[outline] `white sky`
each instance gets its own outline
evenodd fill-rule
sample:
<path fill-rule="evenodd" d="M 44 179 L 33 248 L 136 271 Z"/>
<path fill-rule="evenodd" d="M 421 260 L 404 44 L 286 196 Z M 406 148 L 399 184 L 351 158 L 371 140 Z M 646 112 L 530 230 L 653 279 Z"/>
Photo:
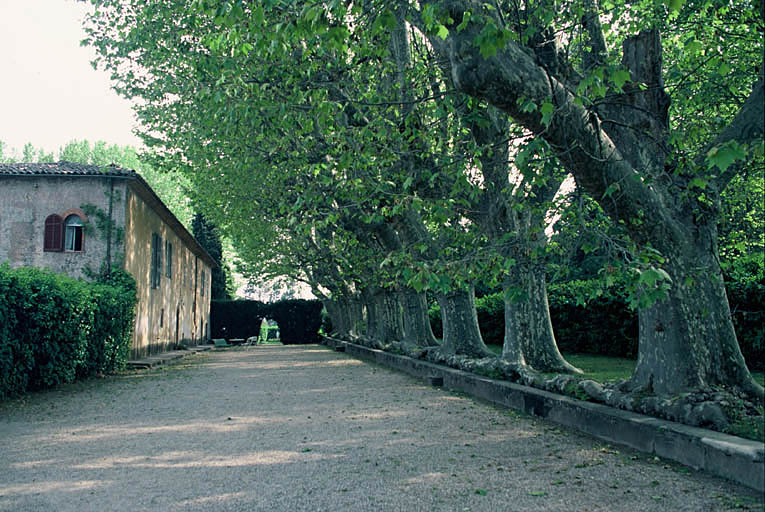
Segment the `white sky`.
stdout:
<path fill-rule="evenodd" d="M 136 123 L 128 101 L 120 97 L 111 89 L 107 72 L 94 70 L 90 63 L 95 53 L 90 47 L 81 47 L 80 42 L 85 36 L 81 23 L 89 8 L 87 3 L 70 0 L 0 0 L 0 141 L 20 153 L 25 143 L 30 142 L 37 148 L 41 147 L 50 152 L 56 152 L 70 140 L 103 140 L 110 144 L 140 146 L 140 140 L 131 133 Z"/>

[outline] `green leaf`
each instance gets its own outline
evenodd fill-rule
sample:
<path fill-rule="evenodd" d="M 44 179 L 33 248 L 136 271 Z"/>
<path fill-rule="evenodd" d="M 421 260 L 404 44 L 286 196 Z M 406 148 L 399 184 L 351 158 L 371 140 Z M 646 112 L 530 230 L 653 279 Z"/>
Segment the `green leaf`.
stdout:
<path fill-rule="evenodd" d="M 696 39 L 691 39 L 685 43 L 685 51 L 690 54 L 699 53 L 703 48 L 703 44 Z"/>
<path fill-rule="evenodd" d="M 524 104 L 521 106 L 521 111 L 525 113 L 534 112 L 537 108 L 537 107 L 536 103 L 531 100 L 526 100 L 522 103 Z"/>
<path fill-rule="evenodd" d="M 651 267 L 641 272 L 637 283 L 653 287 L 660 283 L 665 282 L 671 283 L 672 279 L 664 269 Z"/>
<path fill-rule="evenodd" d="M 467 26 L 469 22 L 471 17 L 471 12 L 469 11 L 465 11 L 467 12 L 464 12 L 462 21 L 456 28 L 457 32 L 460 32 L 464 30 Z"/>
<path fill-rule="evenodd" d="M 604 199 L 605 198 L 610 196 L 615 192 L 620 190 L 620 187 L 618 183 L 614 183 L 610 185 L 609 185 L 603 194 Z"/>
<path fill-rule="evenodd" d="M 258 25 L 263 25 L 265 20 L 265 16 L 264 11 L 262 7 L 258 5 L 254 7 L 253 14 L 253 21 Z"/>
<path fill-rule="evenodd" d="M 684 2 L 684 0 L 668 0 L 667 4 L 671 10 L 676 12 L 681 10 Z"/>
<path fill-rule="evenodd" d="M 549 127 L 554 111 L 554 107 L 552 103 L 548 102 L 544 102 L 540 109 L 542 116 L 541 123 Z"/>
<path fill-rule="evenodd" d="M 663 280 L 671 283 L 672 281 L 671 277 L 669 275 L 665 270 L 661 268 L 657 268 L 656 270 Z"/>
<path fill-rule="evenodd" d="M 738 160 L 744 159 L 746 155 L 745 147 L 741 145 L 736 141 L 729 141 L 729 142 L 711 149 L 707 154 L 707 161 L 710 168 L 716 166 L 722 171 L 726 171 L 728 167 Z"/>
<path fill-rule="evenodd" d="M 615 87 L 620 90 L 626 82 L 628 82 L 631 78 L 629 71 L 625 70 L 616 70 L 611 74 L 611 79 Z"/>
<path fill-rule="evenodd" d="M 694 177 L 689 183 L 689 187 L 695 187 L 700 189 L 703 190 L 707 187 L 708 183 L 706 180 L 700 177 Z"/>
<path fill-rule="evenodd" d="M 443 40 L 444 40 L 448 37 L 449 31 L 445 26 L 441 24 L 441 25 L 438 26 L 437 31 L 437 35 Z"/>

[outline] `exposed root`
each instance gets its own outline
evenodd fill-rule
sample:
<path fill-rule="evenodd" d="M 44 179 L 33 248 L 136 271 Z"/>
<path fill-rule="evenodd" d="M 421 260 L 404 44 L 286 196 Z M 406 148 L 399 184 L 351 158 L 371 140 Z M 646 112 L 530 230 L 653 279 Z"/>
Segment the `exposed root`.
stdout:
<path fill-rule="evenodd" d="M 562 374 L 548 379 L 528 366 L 518 363 L 511 363 L 495 356 L 477 358 L 446 353 L 439 347 L 422 347 L 402 342 L 394 342 L 382 345 L 370 339 L 358 338 L 351 341 L 372 348 L 377 348 L 488 377 L 500 379 L 581 399 L 606 404 L 613 407 L 674 421 L 688 425 L 706 428 L 761 441 L 765 437 L 763 421 L 765 410 L 762 399 L 746 387 L 737 389 L 719 388 L 695 391 L 671 397 L 659 396 L 654 393 L 650 381 L 632 379 L 625 381 L 603 384 L 571 374 Z"/>

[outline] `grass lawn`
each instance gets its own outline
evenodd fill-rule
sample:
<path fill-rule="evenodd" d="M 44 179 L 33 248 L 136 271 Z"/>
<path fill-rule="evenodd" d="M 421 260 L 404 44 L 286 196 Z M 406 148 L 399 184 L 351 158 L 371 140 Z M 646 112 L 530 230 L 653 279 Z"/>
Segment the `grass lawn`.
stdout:
<path fill-rule="evenodd" d="M 636 364 L 635 360 L 613 357 L 589 354 L 563 354 L 564 358 L 573 365 L 581 369 L 584 373 L 583 377 L 591 379 L 600 382 L 618 379 L 625 379 L 629 378 L 634 370 Z M 753 376 L 760 384 L 765 386 L 765 372 L 752 372 Z M 498 345 L 487 345 L 488 348 L 498 354 L 501 354 L 502 347 Z"/>

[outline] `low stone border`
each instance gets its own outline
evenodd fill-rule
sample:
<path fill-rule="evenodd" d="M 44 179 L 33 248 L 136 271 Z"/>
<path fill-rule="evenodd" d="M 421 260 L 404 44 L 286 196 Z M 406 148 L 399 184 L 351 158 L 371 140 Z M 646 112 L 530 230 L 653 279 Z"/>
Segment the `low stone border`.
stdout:
<path fill-rule="evenodd" d="M 128 361 L 125 366 L 129 369 L 147 369 L 162 365 L 175 360 L 200 352 L 210 350 L 211 346 L 202 345 L 191 347 L 185 350 L 175 350 L 152 355 L 141 359 Z"/>
<path fill-rule="evenodd" d="M 451 390 L 457 390 L 499 405 L 526 412 L 578 430 L 603 440 L 623 445 L 723 477 L 765 493 L 765 448 L 762 443 L 696 427 L 688 426 L 594 403 L 587 402 L 521 385 L 489 378 L 415 359 L 326 337 L 324 344 L 338 351 L 343 351 L 351 356 L 376 362 Z"/>

